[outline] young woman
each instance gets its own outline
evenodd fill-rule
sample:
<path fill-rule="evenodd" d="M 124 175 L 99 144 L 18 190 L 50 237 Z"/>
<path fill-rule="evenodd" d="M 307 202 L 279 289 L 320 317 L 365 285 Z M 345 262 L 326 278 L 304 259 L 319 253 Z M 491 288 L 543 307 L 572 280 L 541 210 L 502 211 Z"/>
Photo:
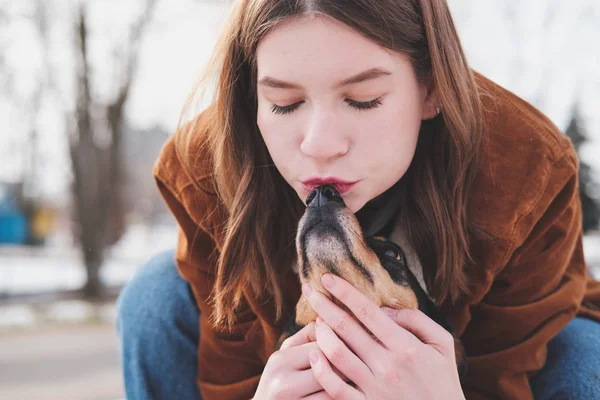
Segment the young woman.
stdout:
<path fill-rule="evenodd" d="M 154 257 L 127 286 L 120 297 L 118 325 L 121 341 L 127 398 L 207 399 L 423 399 L 497 399 L 563 398 L 578 399 L 599 398 L 600 285 L 589 276 L 583 256 L 576 155 L 571 144 L 546 117 L 530 105 L 469 68 L 445 0 L 292 0 L 243 0 L 236 5 L 215 50 L 213 68 L 199 89 L 212 77 L 216 83 L 214 103 L 170 137 L 153 169 L 158 187 L 181 229 L 177 251 Z M 356 214 L 366 233 L 406 238 L 405 247 L 415 255 L 412 267 L 422 273 L 428 294 L 446 313 L 464 345 L 469 362 L 467 375 L 459 382 L 450 335 L 420 312 L 380 310 L 346 281 L 326 275 L 323 282 L 330 292 L 355 312 L 378 340 L 319 292 L 300 286 L 293 271 L 295 231 L 310 189 L 316 183 L 332 183 L 342 189 L 345 203 Z M 274 352 L 283 324 L 302 294 L 321 317 L 286 341 L 281 350 Z"/>

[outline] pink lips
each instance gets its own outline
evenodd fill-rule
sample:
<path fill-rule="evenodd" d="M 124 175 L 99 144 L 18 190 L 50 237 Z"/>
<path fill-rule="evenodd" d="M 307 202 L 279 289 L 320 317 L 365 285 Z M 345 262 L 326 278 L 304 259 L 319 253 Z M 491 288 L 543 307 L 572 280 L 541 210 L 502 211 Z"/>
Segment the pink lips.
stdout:
<path fill-rule="evenodd" d="M 306 191 L 310 193 L 313 189 L 319 186 L 327 184 L 332 186 L 341 194 L 343 194 L 351 189 L 358 181 L 352 182 L 346 181 L 338 178 L 332 177 L 328 177 L 322 178 L 316 177 L 301 181 Z"/>

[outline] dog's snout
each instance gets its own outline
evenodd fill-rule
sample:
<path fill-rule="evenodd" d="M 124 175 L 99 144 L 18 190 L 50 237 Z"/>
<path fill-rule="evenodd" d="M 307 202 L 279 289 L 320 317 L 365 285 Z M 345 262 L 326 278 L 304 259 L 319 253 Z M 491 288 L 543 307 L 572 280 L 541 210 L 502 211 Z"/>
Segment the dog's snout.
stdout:
<path fill-rule="evenodd" d="M 343 198 L 335 188 L 329 185 L 324 185 L 313 189 L 309 195 L 306 200 L 306 205 L 310 207 L 322 207 L 326 204 L 334 202 L 339 203 L 343 203 Z"/>

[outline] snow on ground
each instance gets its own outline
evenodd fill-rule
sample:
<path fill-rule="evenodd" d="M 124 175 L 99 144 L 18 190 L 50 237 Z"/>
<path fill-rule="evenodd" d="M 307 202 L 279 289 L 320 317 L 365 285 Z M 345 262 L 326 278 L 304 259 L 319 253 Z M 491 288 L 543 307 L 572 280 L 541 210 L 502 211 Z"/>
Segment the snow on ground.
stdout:
<path fill-rule="evenodd" d="M 114 324 L 116 320 L 116 304 L 113 302 L 96 304 L 81 300 L 67 300 L 63 301 L 57 301 L 41 304 L 18 304 L 0 305 L 0 331 L 12 329 L 31 329 L 49 325 L 72 325 L 86 323 L 105 323 Z"/>
<path fill-rule="evenodd" d="M 0 250 L 0 297 L 45 292 L 72 290 L 81 288 L 85 282 L 85 270 L 77 249 L 60 247 L 33 248 L 4 246 Z M 103 282 L 108 286 L 119 286 L 125 284 L 142 264 L 155 254 L 162 251 L 175 248 L 177 237 L 176 226 L 157 226 L 150 228 L 143 225 L 130 225 L 123 237 L 109 252 L 100 274 Z M 64 324 L 94 321 L 114 322 L 116 312 L 114 303 L 94 304 L 80 300 L 67 300 L 63 301 L 50 301 L 43 304 L 16 304 L 0 305 L 0 329 L 17 328 L 33 328 L 48 324 Z"/>
<path fill-rule="evenodd" d="M 29 249 L 21 247 L 0 247 L 0 296 L 50 291 L 71 290 L 81 288 L 85 281 L 85 270 L 78 251 L 72 248 L 64 249 L 51 248 Z M 138 267 L 155 254 L 164 250 L 175 248 L 177 237 L 176 226 L 157 227 L 149 229 L 141 225 L 131 225 L 120 242 L 111 249 L 110 253 L 101 270 L 101 278 L 107 286 L 117 286 L 126 282 L 131 278 Z"/>

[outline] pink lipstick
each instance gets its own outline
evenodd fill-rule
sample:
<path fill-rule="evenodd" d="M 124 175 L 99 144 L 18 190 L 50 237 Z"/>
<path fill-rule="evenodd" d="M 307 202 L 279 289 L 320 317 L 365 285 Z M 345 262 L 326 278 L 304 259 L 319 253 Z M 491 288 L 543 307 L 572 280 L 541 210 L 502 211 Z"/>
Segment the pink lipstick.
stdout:
<path fill-rule="evenodd" d="M 353 182 L 334 177 L 313 177 L 306 180 L 302 181 L 302 183 L 306 191 L 310 193 L 313 189 L 319 186 L 327 184 L 334 187 L 340 194 L 343 194 L 351 189 L 358 181 Z"/>

